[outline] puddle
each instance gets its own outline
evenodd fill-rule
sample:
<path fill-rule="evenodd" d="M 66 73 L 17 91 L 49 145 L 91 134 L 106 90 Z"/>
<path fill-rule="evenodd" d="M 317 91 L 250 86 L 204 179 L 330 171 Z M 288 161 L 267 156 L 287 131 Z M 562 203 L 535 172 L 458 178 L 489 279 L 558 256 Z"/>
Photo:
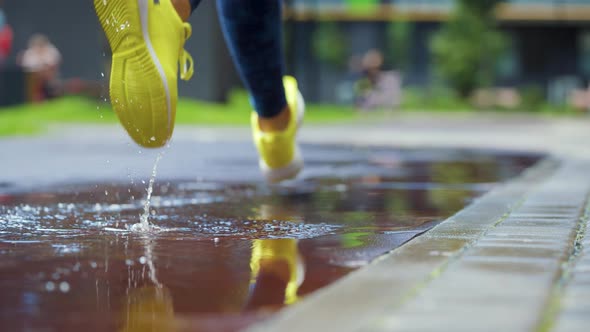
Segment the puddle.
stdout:
<path fill-rule="evenodd" d="M 81 328 L 95 330 L 141 331 L 149 330 L 234 331 L 266 318 L 281 307 L 295 303 L 306 295 L 332 282 L 431 228 L 501 181 L 511 178 L 537 161 L 537 157 L 466 151 L 362 149 L 339 148 L 333 155 L 308 155 L 308 169 L 302 180 L 277 186 L 267 186 L 254 181 L 215 181 L 155 180 L 148 219 L 158 228 L 148 234 L 131 233 L 130 227 L 138 222 L 144 210 L 145 185 L 120 183 L 75 185 L 29 192 L 1 195 L 0 221 L 0 325 L 6 331 L 35 330 L 76 331 Z"/>

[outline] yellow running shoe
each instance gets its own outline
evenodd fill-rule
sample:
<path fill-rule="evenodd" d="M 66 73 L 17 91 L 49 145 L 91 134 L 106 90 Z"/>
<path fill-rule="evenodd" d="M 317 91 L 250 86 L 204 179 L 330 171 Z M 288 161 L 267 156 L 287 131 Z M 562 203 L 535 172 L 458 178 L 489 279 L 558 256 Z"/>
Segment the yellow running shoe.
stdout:
<path fill-rule="evenodd" d="M 162 147 L 170 138 L 174 128 L 177 100 L 177 77 L 180 63 L 180 77 L 185 80 L 191 79 L 193 72 L 193 59 L 183 48 L 185 41 L 190 37 L 192 30 L 190 24 L 183 22 L 177 13 L 170 0 L 93 0 L 97 15 L 108 40 L 113 53 L 110 86 L 111 103 L 122 124 L 134 141 L 145 147 Z"/>
<path fill-rule="evenodd" d="M 281 132 L 264 132 L 259 128 L 258 116 L 256 112 L 252 112 L 251 121 L 254 142 L 260 155 L 259 163 L 260 169 L 267 180 L 272 183 L 278 182 L 296 177 L 303 167 L 303 159 L 299 148 L 296 142 L 297 133 L 302 123 L 305 111 L 305 104 L 302 96 L 298 89 L 297 82 L 293 77 L 286 76 L 283 81 L 286 97 L 291 110 L 291 117 L 288 128 Z"/>

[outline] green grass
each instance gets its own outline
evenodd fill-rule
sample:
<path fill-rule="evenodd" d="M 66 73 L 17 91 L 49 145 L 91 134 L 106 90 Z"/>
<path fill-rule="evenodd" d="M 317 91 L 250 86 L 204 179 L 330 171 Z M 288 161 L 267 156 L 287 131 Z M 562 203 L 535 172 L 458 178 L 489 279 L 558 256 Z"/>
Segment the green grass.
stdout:
<path fill-rule="evenodd" d="M 41 104 L 30 104 L 4 108 L 0 108 L 0 136 L 19 135 L 30 135 L 45 132 L 50 125 L 55 124 L 80 123 L 95 124 L 110 124 L 117 123 L 117 119 L 109 104 L 80 97 L 66 97 Z M 250 108 L 246 94 L 240 91 L 232 94 L 228 103 L 224 104 L 211 103 L 188 99 L 181 99 L 178 104 L 177 111 L 177 124 L 210 125 L 248 125 Z M 329 123 L 353 121 L 360 117 L 352 107 L 346 107 L 326 105 L 307 105 L 306 123 Z"/>
<path fill-rule="evenodd" d="M 583 112 L 578 111 L 571 107 L 566 105 L 552 105 L 545 101 L 541 90 L 540 96 L 528 96 L 531 94 L 527 89 L 521 90 L 521 96 L 522 100 L 521 105 L 513 109 L 508 109 L 497 107 L 479 109 L 473 106 L 469 100 L 463 99 L 451 90 L 447 88 L 439 86 L 433 86 L 429 88 L 406 88 L 403 92 L 403 100 L 400 107 L 404 112 L 425 112 L 440 113 L 450 112 L 454 113 L 467 112 L 492 112 L 500 114 L 521 113 L 532 113 L 550 117 L 555 116 L 576 116 Z"/>
<path fill-rule="evenodd" d="M 177 123 L 182 124 L 224 125 L 249 125 L 249 114 L 251 107 L 249 103 L 247 94 L 241 91 L 236 91 L 230 95 L 228 102 L 225 104 L 209 103 L 201 101 L 186 99 L 180 101 L 178 106 L 177 117 Z M 305 119 L 306 123 L 330 123 L 356 120 L 360 117 L 353 107 L 348 107 L 332 105 L 318 105 L 312 104 L 307 106 Z"/>
<path fill-rule="evenodd" d="M 117 119 L 109 104 L 81 97 L 67 97 L 40 104 L 30 104 L 5 108 L 0 108 L 0 136 L 19 135 L 31 135 L 45 132 L 53 124 L 81 123 L 94 124 L 112 124 L 117 123 Z M 467 101 L 463 100 L 443 89 L 418 90 L 414 89 L 406 89 L 400 110 L 394 113 L 409 113 L 413 112 L 428 113 L 462 113 L 467 114 L 488 111 L 504 114 L 518 112 L 535 113 L 541 116 L 555 117 L 580 115 L 577 111 L 564 107 L 558 107 L 543 103 L 537 104 L 533 107 L 521 108 L 513 111 L 497 109 L 485 110 L 475 110 Z M 221 104 L 189 99 L 181 99 L 178 104 L 177 113 L 177 124 L 216 126 L 228 125 L 235 126 L 247 126 L 249 122 L 249 113 L 251 109 L 246 93 L 242 91 L 232 93 L 227 103 Z M 315 124 L 325 124 L 360 121 L 380 121 L 390 117 L 394 112 L 389 111 L 363 112 L 356 112 L 353 107 L 311 104 L 307 106 L 306 123 Z"/>
<path fill-rule="evenodd" d="M 5 108 L 0 108 L 0 135 L 32 134 L 44 131 L 48 125 L 56 123 L 73 123 L 77 122 L 90 123 L 115 123 L 116 119 L 109 108 L 105 105 L 100 105 L 96 102 L 81 98 L 64 98 L 41 104 L 29 104 Z"/>

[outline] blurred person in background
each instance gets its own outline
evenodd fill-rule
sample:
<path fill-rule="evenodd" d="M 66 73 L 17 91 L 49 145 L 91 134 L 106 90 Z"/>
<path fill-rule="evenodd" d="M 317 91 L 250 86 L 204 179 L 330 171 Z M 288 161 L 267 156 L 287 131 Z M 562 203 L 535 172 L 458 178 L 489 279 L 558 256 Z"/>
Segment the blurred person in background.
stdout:
<path fill-rule="evenodd" d="M 383 62 L 383 56 L 381 52 L 372 48 L 364 54 L 358 61 L 357 67 L 360 72 L 360 75 L 356 83 L 355 88 L 357 99 L 357 106 L 362 107 L 367 97 L 373 90 L 378 83 L 381 74 Z"/>
<path fill-rule="evenodd" d="M 62 94 L 62 87 L 59 78 L 59 70 L 62 60 L 61 54 L 58 50 L 45 35 L 39 34 L 35 34 L 29 40 L 27 49 L 20 54 L 17 61 L 25 70 L 33 75 L 35 101 L 41 101 L 56 97 Z"/>
<path fill-rule="evenodd" d="M 355 83 L 356 105 L 360 110 L 372 110 L 382 108 L 388 109 L 398 107 L 401 100 L 401 78 L 398 72 L 392 71 L 383 71 L 384 58 L 381 52 L 375 49 L 371 49 L 365 53 L 360 63 L 361 71 L 361 78 Z"/>
<path fill-rule="evenodd" d="M 93 0 L 97 15 L 113 52 L 110 85 L 110 95 L 114 110 L 130 136 L 140 145 L 153 148 L 165 146 L 172 134 L 176 114 L 178 74 L 182 80 L 189 80 L 193 74 L 193 59 L 182 47 L 193 31 L 187 20 L 202 0 Z M 296 143 L 296 135 L 303 118 L 304 104 L 295 79 L 284 75 L 284 58 L 282 46 L 282 0 L 218 0 L 217 4 L 221 24 L 228 47 L 242 79 L 251 97 L 252 106 L 251 121 L 254 141 L 258 151 L 260 169 L 268 181 L 275 182 L 295 177 L 303 167 L 303 161 Z"/>
<path fill-rule="evenodd" d="M 13 33 L 11 27 L 7 24 L 5 16 L 3 11 L 0 7 L 0 67 L 4 64 L 10 53 L 12 48 L 13 37 Z"/>

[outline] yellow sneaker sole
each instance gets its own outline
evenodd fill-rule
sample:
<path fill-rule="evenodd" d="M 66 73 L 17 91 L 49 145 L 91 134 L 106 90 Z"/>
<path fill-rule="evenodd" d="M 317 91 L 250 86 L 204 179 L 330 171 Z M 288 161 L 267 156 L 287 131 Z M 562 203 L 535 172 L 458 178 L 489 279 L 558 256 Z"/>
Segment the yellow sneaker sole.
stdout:
<path fill-rule="evenodd" d="M 148 27 L 148 1 L 154 0 L 94 0 L 94 4 L 97 15 L 108 40 L 113 54 L 110 81 L 110 97 L 113 108 L 123 126 L 135 142 L 145 147 L 160 147 L 166 144 L 172 134 L 175 114 L 172 108 L 170 91 L 164 70 L 151 44 Z"/>

